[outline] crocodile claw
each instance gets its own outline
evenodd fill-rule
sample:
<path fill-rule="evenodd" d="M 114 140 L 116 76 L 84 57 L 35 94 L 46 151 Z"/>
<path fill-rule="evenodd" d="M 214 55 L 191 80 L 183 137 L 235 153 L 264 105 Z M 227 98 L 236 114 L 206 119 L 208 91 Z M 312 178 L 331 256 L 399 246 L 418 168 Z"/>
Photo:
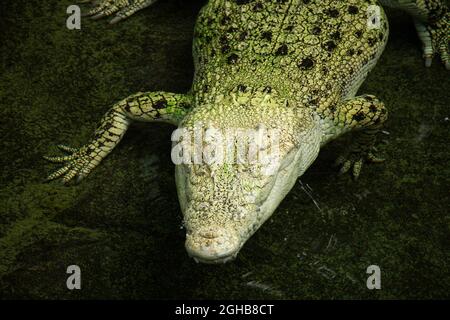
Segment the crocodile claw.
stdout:
<path fill-rule="evenodd" d="M 76 177 L 78 181 L 85 177 L 97 164 L 96 157 L 91 153 L 92 148 L 86 147 L 85 146 L 78 149 L 63 145 L 56 146 L 61 150 L 70 154 L 65 156 L 44 156 L 43 158 L 51 162 L 58 163 L 62 163 L 65 165 L 54 172 L 47 177 L 46 181 L 54 180 L 58 178 L 62 178 L 62 181 L 66 184 Z"/>
<path fill-rule="evenodd" d="M 345 174 L 351 170 L 353 176 L 355 180 L 359 177 L 362 167 L 365 162 L 374 163 L 380 163 L 385 161 L 385 159 L 377 157 L 371 151 L 366 154 L 355 152 L 351 152 L 351 153 L 344 155 L 339 156 L 335 162 L 335 166 L 340 167 L 339 174 Z"/>
<path fill-rule="evenodd" d="M 158 0 L 103 0 L 97 1 L 85 0 L 81 0 L 80 3 L 93 3 L 94 7 L 82 16 L 89 16 L 93 19 L 96 20 L 116 13 L 115 17 L 110 21 L 110 24 L 114 24 L 130 16 L 140 10 L 149 6 Z"/>
<path fill-rule="evenodd" d="M 421 39 L 423 46 L 423 56 L 426 67 L 431 67 L 433 59 L 435 55 L 439 55 L 442 62 L 447 70 L 450 70 L 450 53 L 449 49 L 450 33 L 450 13 L 448 12 L 438 20 L 432 23 L 424 24 L 418 21 L 415 21 L 415 25 L 420 39 Z"/>

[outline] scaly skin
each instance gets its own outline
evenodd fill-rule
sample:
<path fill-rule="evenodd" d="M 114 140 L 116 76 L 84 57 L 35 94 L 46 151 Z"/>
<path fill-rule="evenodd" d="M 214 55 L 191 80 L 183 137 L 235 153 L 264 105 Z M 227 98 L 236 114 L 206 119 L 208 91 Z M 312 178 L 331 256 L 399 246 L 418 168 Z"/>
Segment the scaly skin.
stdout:
<path fill-rule="evenodd" d="M 266 174 L 262 164 L 248 163 L 177 164 L 176 169 L 177 190 L 187 232 L 186 249 L 197 261 L 213 263 L 225 262 L 235 257 L 248 238 L 268 219 L 296 181 L 314 161 L 323 145 L 349 131 L 355 132 L 353 143 L 338 161 L 342 167 L 341 172 L 352 171 L 357 178 L 365 161 L 381 162 L 372 152 L 376 135 L 387 118 L 387 111 L 382 102 L 372 95 L 355 96 L 359 87 L 382 53 L 388 37 L 388 24 L 384 12 L 380 7 L 380 24 L 375 29 L 368 26 L 368 5 L 378 5 L 377 0 L 272 0 L 262 1 L 240 0 L 211 0 L 201 11 L 195 29 L 194 44 L 195 76 L 191 90 L 188 94 L 158 93 L 142 93 L 131 96 L 115 105 L 105 116 L 91 143 L 79 150 L 62 146 L 63 150 L 73 153 L 69 156 L 49 158 L 54 161 L 66 162 L 66 166 L 51 175 L 51 179 L 62 177 L 65 182 L 86 176 L 118 143 L 132 120 L 163 121 L 175 124 L 193 134 L 199 123 L 206 128 L 214 128 L 223 133 L 230 128 L 246 129 L 267 128 L 277 129 L 279 133 L 280 160 L 273 174 Z M 110 0 L 102 3 L 118 5 L 127 2 Z M 439 2 L 431 0 L 426 3 L 440 6 Z M 439 31 L 437 39 L 443 35 Z"/>
<path fill-rule="evenodd" d="M 58 146 L 60 150 L 70 153 L 70 155 L 61 157 L 43 157 L 49 161 L 59 163 L 66 163 L 64 166 L 47 177 L 47 181 L 62 177 L 65 184 L 75 177 L 80 180 L 88 174 L 98 165 L 103 158 L 107 156 L 120 141 L 128 128 L 131 121 L 136 120 L 140 121 L 165 122 L 176 124 L 184 117 L 190 105 L 189 96 L 175 94 L 162 92 L 152 92 L 150 93 L 137 93 L 115 104 L 105 115 L 102 119 L 100 125 L 95 132 L 93 139 L 90 144 L 77 149 L 63 145 Z"/>
<path fill-rule="evenodd" d="M 114 24 L 132 15 L 138 11 L 147 7 L 156 2 L 158 0 L 102 0 L 94 2 L 96 3 L 95 7 L 88 11 L 86 15 L 90 16 L 94 19 L 98 19 L 115 14 L 115 16 L 111 21 L 110 19 L 110 24 Z M 95 1 L 89 0 L 83 0 L 79 3 L 89 3 Z"/>
<path fill-rule="evenodd" d="M 441 0 L 380 0 L 380 3 L 386 6 L 398 8 L 406 11 L 413 16 L 418 35 L 423 44 L 423 55 L 426 67 L 430 67 L 435 53 L 439 55 L 446 68 L 450 70 L 449 44 L 450 32 L 450 13 Z M 95 7 L 88 11 L 86 15 L 90 16 L 94 19 L 98 19 L 106 16 L 117 15 L 109 22 L 112 24 L 116 23 L 130 16 L 136 12 L 151 5 L 158 0 L 101 0 L 97 1 L 89 0 L 80 0 L 80 3 L 96 3 Z M 242 1 L 243 4 L 248 1 Z"/>

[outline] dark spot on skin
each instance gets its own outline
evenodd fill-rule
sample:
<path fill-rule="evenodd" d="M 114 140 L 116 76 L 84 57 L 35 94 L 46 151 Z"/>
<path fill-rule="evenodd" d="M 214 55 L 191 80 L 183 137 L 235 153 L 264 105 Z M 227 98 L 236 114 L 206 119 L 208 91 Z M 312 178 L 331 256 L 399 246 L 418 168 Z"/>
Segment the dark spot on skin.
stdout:
<path fill-rule="evenodd" d="M 221 48 L 222 53 L 228 53 L 230 50 L 230 46 L 226 44 L 225 46 L 224 44 Z"/>
<path fill-rule="evenodd" d="M 315 35 L 319 35 L 321 32 L 322 31 L 321 28 L 316 26 L 317 27 L 314 27 L 311 31 L 312 34 Z"/>
<path fill-rule="evenodd" d="M 187 103 L 184 102 L 180 103 L 180 107 L 184 109 L 189 109 L 190 107 L 191 106 Z"/>
<path fill-rule="evenodd" d="M 314 99 L 310 99 L 308 102 L 309 105 L 312 106 L 317 106 L 318 102 L 319 99 L 317 98 L 312 98 Z"/>
<path fill-rule="evenodd" d="M 156 109 L 161 109 L 166 108 L 167 104 L 167 101 L 164 99 L 160 99 L 162 100 L 159 100 L 155 103 L 154 103 L 153 107 Z"/>
<path fill-rule="evenodd" d="M 353 15 L 358 13 L 359 11 L 358 7 L 354 6 L 349 6 L 348 8 L 348 12 L 349 14 L 353 14 Z"/>
<path fill-rule="evenodd" d="M 377 107 L 373 104 L 371 105 L 370 105 L 369 109 L 372 113 L 376 113 L 377 111 Z"/>
<path fill-rule="evenodd" d="M 283 55 L 287 55 L 288 51 L 288 46 L 285 44 L 284 44 L 280 46 L 277 50 L 275 54 L 278 56 Z"/>
<path fill-rule="evenodd" d="M 236 4 L 241 5 L 247 4 L 251 2 L 253 0 L 235 0 Z"/>
<path fill-rule="evenodd" d="M 243 31 L 239 36 L 239 40 L 242 41 L 244 41 L 248 35 L 248 32 L 247 31 Z"/>
<path fill-rule="evenodd" d="M 245 85 L 240 84 L 237 88 L 238 88 L 238 91 L 243 92 L 245 92 L 247 88 Z"/>
<path fill-rule="evenodd" d="M 387 113 L 387 110 L 383 108 L 381 111 L 381 115 L 382 113 L 383 115 Z"/>
<path fill-rule="evenodd" d="M 263 39 L 270 41 L 272 40 L 272 32 L 268 31 L 264 32 L 263 31 L 262 35 L 261 35 Z"/>
<path fill-rule="evenodd" d="M 379 41 L 382 41 L 383 39 L 383 35 L 381 32 L 379 35 Z"/>
<path fill-rule="evenodd" d="M 231 20 L 230 17 L 229 17 L 225 15 L 225 17 L 224 15 L 220 22 L 222 25 L 226 25 Z"/>
<path fill-rule="evenodd" d="M 427 5 L 429 12 L 428 16 L 429 15 L 431 23 L 436 22 L 440 20 L 446 15 L 448 11 L 446 7 L 444 6 L 440 6 L 440 8 L 439 8 L 431 4 L 435 4 L 434 2 L 430 3 L 431 2 L 425 2 L 426 6 Z"/>
<path fill-rule="evenodd" d="M 366 96 L 365 99 L 367 101 L 373 101 L 373 97 L 369 96 Z"/>
<path fill-rule="evenodd" d="M 290 25 L 286 27 L 285 30 L 289 32 L 292 32 L 294 28 L 294 26 L 292 25 Z"/>
<path fill-rule="evenodd" d="M 323 68 L 322 66 L 322 71 L 324 75 L 327 75 L 329 72 L 328 68 L 324 66 Z"/>
<path fill-rule="evenodd" d="M 369 38 L 368 41 L 369 45 L 372 46 L 373 46 L 377 43 L 377 39 L 375 38 Z"/>
<path fill-rule="evenodd" d="M 337 18 L 339 15 L 339 11 L 336 9 L 328 9 L 330 10 L 326 10 L 325 13 L 329 16 L 333 18 Z"/>
<path fill-rule="evenodd" d="M 219 39 L 219 43 L 222 45 L 226 45 L 228 44 L 228 40 L 226 36 L 224 35 L 222 35 Z"/>
<path fill-rule="evenodd" d="M 361 37 L 363 33 L 361 30 L 359 30 L 355 32 L 355 36 L 358 38 L 362 38 Z"/>
<path fill-rule="evenodd" d="M 355 50 L 354 49 L 350 49 L 347 51 L 347 55 L 352 56 L 355 54 Z"/>
<path fill-rule="evenodd" d="M 125 109 L 126 112 L 130 112 L 130 105 L 127 104 L 124 109 Z"/>
<path fill-rule="evenodd" d="M 302 70 L 309 70 L 313 68 L 314 66 L 314 60 L 308 57 L 303 59 L 298 63 L 298 67 Z"/>
<path fill-rule="evenodd" d="M 331 34 L 331 38 L 335 40 L 339 40 L 341 39 L 341 35 L 339 31 L 337 31 Z"/>
<path fill-rule="evenodd" d="M 261 11 L 263 9 L 263 5 L 259 2 L 258 2 L 254 5 L 253 10 L 253 11 L 258 12 L 256 11 Z"/>
<path fill-rule="evenodd" d="M 236 54 L 234 53 L 230 55 L 227 59 L 228 64 L 232 64 L 236 63 L 239 58 L 240 57 Z"/>
<path fill-rule="evenodd" d="M 365 116 L 364 112 L 360 111 L 359 112 L 353 115 L 352 119 L 356 121 L 360 121 L 364 120 L 366 116 Z"/>
<path fill-rule="evenodd" d="M 309 4 L 310 2 L 310 0 L 303 0 L 304 5 L 305 4 Z"/>
<path fill-rule="evenodd" d="M 334 41 L 327 41 L 323 46 L 326 50 L 330 52 L 334 50 L 336 47 L 337 46 Z"/>
<path fill-rule="evenodd" d="M 207 93 L 209 90 L 209 86 L 208 85 L 204 85 L 203 90 L 204 93 Z"/>
<path fill-rule="evenodd" d="M 336 110 L 336 105 L 331 105 L 329 108 L 329 109 L 333 114 Z"/>
<path fill-rule="evenodd" d="M 358 48 L 357 55 L 361 55 L 363 52 L 360 48 L 359 50 Z"/>
<path fill-rule="evenodd" d="M 270 86 L 266 86 L 263 90 L 264 93 L 266 93 L 270 94 L 272 92 L 272 88 Z"/>

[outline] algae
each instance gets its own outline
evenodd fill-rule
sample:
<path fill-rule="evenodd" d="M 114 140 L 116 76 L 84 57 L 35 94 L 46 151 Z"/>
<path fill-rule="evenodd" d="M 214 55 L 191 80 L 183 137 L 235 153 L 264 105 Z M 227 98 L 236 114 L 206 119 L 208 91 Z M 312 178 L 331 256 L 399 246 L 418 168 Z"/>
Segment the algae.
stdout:
<path fill-rule="evenodd" d="M 365 166 L 358 181 L 337 174 L 332 164 L 344 142 L 339 140 L 322 150 L 318 159 L 297 184 L 272 217 L 248 242 L 234 262 L 217 266 L 196 264 L 186 253 L 170 153 L 172 126 L 158 124 L 134 124 L 114 152 L 81 184 L 68 187 L 42 181 L 56 167 L 44 161 L 42 155 L 56 153 L 55 144 L 64 143 L 79 147 L 88 140 L 101 117 L 114 102 L 138 91 L 162 90 L 184 92 L 189 89 L 192 78 L 191 42 L 195 17 L 201 5 L 195 1 L 163 1 L 114 26 L 109 26 L 106 21 L 82 20 L 82 30 L 69 30 L 65 27 L 66 9 L 70 1 L 21 1 L 0 3 L 0 75 L 1 162 L 0 213 L 0 298 L 85 299 L 94 298 L 127 299 L 176 298 L 333 299 L 450 298 L 449 147 L 449 74 L 437 60 L 429 70 L 423 66 L 419 44 L 410 18 L 402 12 L 390 9 L 391 35 L 387 49 L 360 91 L 377 95 L 389 108 L 390 118 L 378 148 L 387 159 L 384 164 Z M 72 264 L 80 265 L 82 272 L 82 289 L 71 291 L 66 288 L 66 267 Z M 366 268 L 372 264 L 380 265 L 382 272 L 382 290 L 366 289 Z"/>

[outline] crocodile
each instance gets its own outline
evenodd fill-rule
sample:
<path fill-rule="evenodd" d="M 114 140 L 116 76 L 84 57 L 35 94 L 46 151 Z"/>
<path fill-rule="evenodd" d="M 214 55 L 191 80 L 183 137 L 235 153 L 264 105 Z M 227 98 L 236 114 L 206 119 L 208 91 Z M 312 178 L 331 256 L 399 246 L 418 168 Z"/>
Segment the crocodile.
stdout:
<path fill-rule="evenodd" d="M 259 162 L 195 162 L 183 161 L 174 165 L 178 196 L 186 232 L 185 246 L 188 254 L 198 262 L 209 263 L 223 263 L 234 259 L 244 244 L 271 215 L 296 182 L 314 161 L 325 144 L 348 132 L 352 132 L 352 141 L 337 161 L 341 173 L 349 172 L 357 179 L 365 162 L 383 162 L 375 153 L 376 138 L 387 119 L 387 109 L 382 101 L 370 94 L 356 95 L 359 88 L 382 54 L 388 38 L 389 24 L 382 5 L 400 8 L 411 14 L 423 45 L 423 55 L 426 66 L 430 66 L 434 55 L 438 55 L 449 70 L 448 42 L 450 17 L 446 5 L 438 0 L 348 0 L 209 0 L 199 12 L 194 32 L 193 51 L 195 70 L 192 86 L 188 93 L 154 92 L 138 92 L 116 103 L 104 116 L 91 141 L 80 148 L 58 145 L 67 155 L 44 157 L 50 161 L 64 165 L 49 176 L 48 180 L 61 178 L 64 183 L 85 178 L 117 145 L 133 121 L 162 122 L 170 123 L 194 136 L 199 124 L 205 128 L 214 128 L 221 132 L 231 128 L 258 130 L 262 128 L 277 129 L 277 160 L 272 172 L 266 173 Z M 152 4 L 156 0 L 103 0 L 87 13 L 95 19 L 116 14 L 111 23 L 115 23 Z"/>

